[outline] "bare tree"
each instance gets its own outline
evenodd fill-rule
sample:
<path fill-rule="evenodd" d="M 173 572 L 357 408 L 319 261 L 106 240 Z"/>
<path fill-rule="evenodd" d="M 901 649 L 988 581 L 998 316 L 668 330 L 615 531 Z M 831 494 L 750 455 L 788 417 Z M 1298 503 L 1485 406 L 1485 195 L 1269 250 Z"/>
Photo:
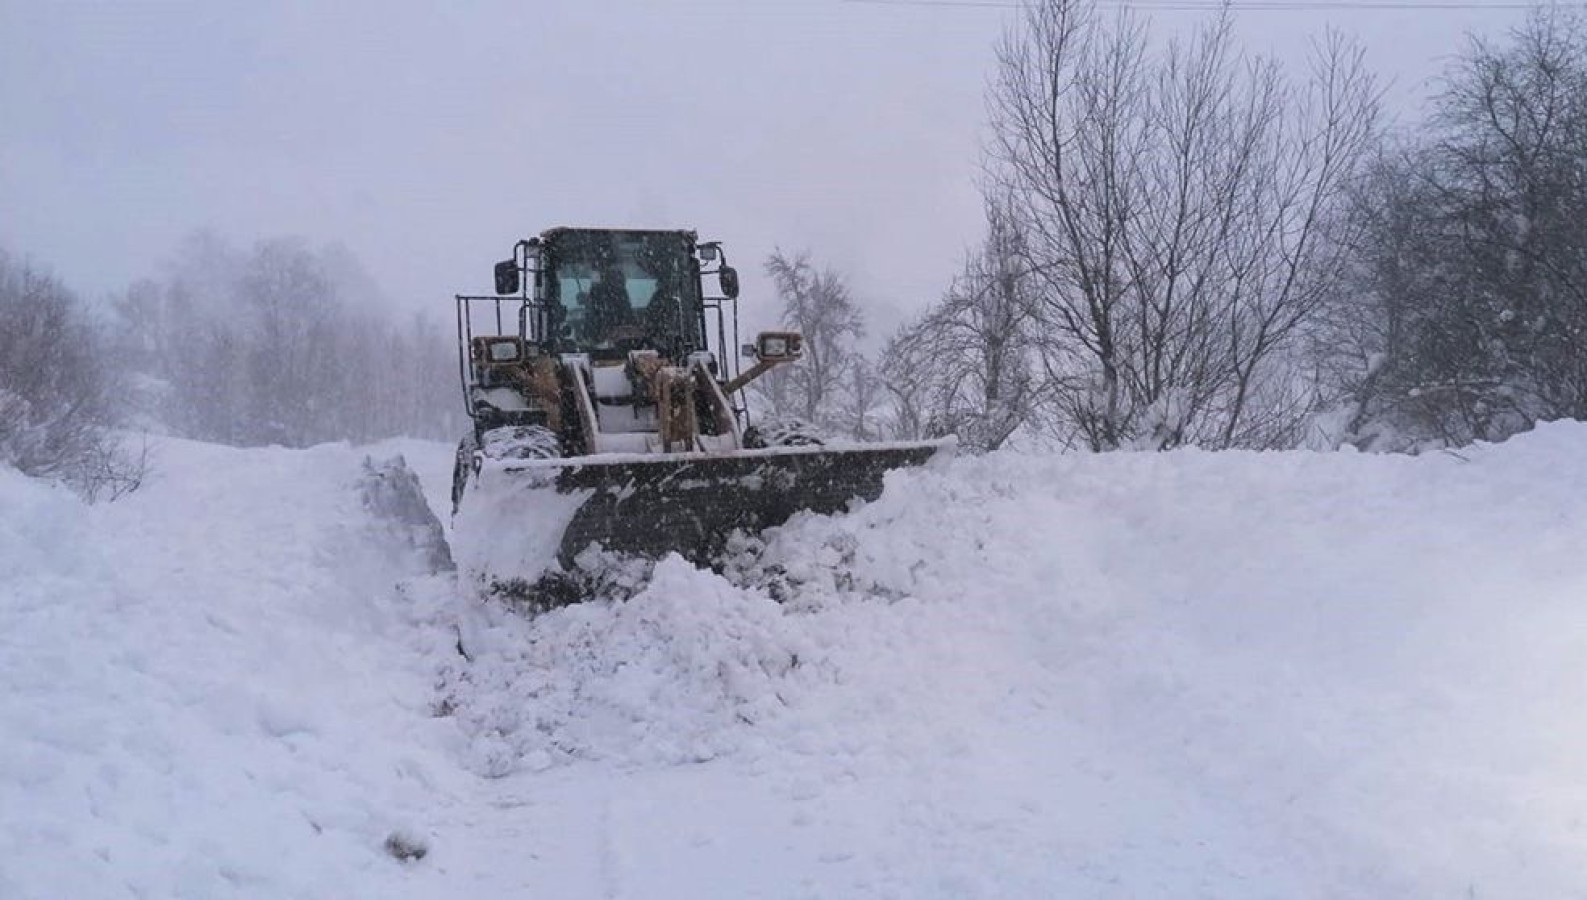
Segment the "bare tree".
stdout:
<path fill-rule="evenodd" d="M 1320 45 L 1309 83 L 1293 88 L 1274 64 L 1237 53 L 1227 13 L 1155 55 L 1144 23 L 1125 11 L 1105 27 L 1091 6 L 1071 0 L 1044 0 L 1029 7 L 1022 26 L 1009 33 L 999 50 L 999 75 L 990 92 L 993 172 L 1025 231 L 1029 269 L 1037 280 L 1038 348 L 1055 434 L 1100 451 L 1125 446 L 1276 446 L 1292 442 L 1305 413 L 1304 392 L 1289 385 L 1300 329 L 1335 291 L 1339 262 L 1352 244 L 1341 200 L 1373 137 L 1374 92 L 1358 51 L 1333 37 Z"/>
<path fill-rule="evenodd" d="M 855 366 L 861 363 L 855 344 L 865 333 L 864 317 L 842 277 L 831 268 L 817 270 L 806 253 L 790 258 L 778 249 L 766 261 L 766 271 L 772 278 L 782 304 L 782 322 L 804 335 L 804 358 L 799 364 L 776 369 L 755 383 L 763 402 L 776 416 L 795 417 L 814 425 L 847 432 L 855 422 L 845 422 L 844 408 L 853 405 L 853 398 L 846 396 L 846 387 L 856 379 Z"/>
<path fill-rule="evenodd" d="M 147 469 L 147 452 L 127 453 L 114 429 L 120 412 L 108 345 L 86 317 L 77 300 L 58 280 L 0 253 L 0 464 L 12 466 L 28 475 L 62 481 L 92 500 L 107 494 L 113 498 L 138 487 Z"/>
<path fill-rule="evenodd" d="M 1587 28 L 1580 17 L 1551 8 L 1537 11 L 1501 45 L 1476 39 L 1448 73 L 1433 119 L 1380 164 L 1355 205 L 1367 231 L 1347 295 L 1340 298 L 1326 335 L 1348 416 L 1340 437 L 1360 445 L 1406 450 L 1423 443 L 1460 444 L 1476 439 L 1501 440 L 1541 419 L 1587 417 Z"/>
<path fill-rule="evenodd" d="M 1418 146 L 1399 146 L 1380 155 L 1351 191 L 1351 211 L 1362 232 L 1354 252 L 1344 261 L 1343 282 L 1311 332 L 1312 352 L 1328 410 L 1318 417 L 1319 442 L 1329 447 L 1348 442 L 1364 450 L 1406 450 L 1429 432 L 1417 390 L 1406 390 L 1402 382 L 1417 355 L 1412 342 L 1412 321 L 1440 304 L 1446 288 L 1432 277 L 1435 242 L 1427 240 L 1435 219 L 1431 198 L 1416 172 L 1423 164 Z"/>
<path fill-rule="evenodd" d="M 842 433 L 859 441 L 877 440 L 883 436 L 885 427 L 885 391 L 880 375 L 874 366 L 862 356 L 856 355 L 847 368 L 840 396 L 842 401 L 837 410 L 837 424 Z"/>
<path fill-rule="evenodd" d="M 1032 419 L 1037 402 L 1031 363 L 1033 299 L 1028 257 L 1019 225 L 1002 203 L 987 203 L 988 232 L 982 244 L 970 257 L 942 299 L 921 317 L 899 329 L 885 348 L 881 366 L 882 380 L 893 402 L 895 432 L 905 437 L 932 437 L 955 433 L 966 447 L 979 451 L 995 450 Z"/>

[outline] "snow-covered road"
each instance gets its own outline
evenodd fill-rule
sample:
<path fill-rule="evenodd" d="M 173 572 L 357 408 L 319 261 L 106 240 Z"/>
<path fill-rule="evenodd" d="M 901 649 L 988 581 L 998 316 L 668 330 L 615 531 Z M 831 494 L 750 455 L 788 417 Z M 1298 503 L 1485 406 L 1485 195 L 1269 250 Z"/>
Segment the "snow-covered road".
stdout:
<path fill-rule="evenodd" d="M 763 556 L 735 581 L 666 560 L 649 588 L 625 604 L 572 607 L 529 622 L 465 603 L 445 576 L 423 576 L 417 553 L 359 502 L 361 449 L 241 450 L 167 441 L 154 482 L 122 502 L 98 507 L 0 471 L 0 898 L 199 897 L 1587 897 L 1587 640 L 1587 426 L 1553 424 L 1504 445 L 1413 459 L 1342 454 L 1119 454 L 1103 457 L 991 456 L 893 475 L 884 498 L 846 517 L 800 519 L 772 536 Z M 403 451 L 443 510 L 450 449 L 407 442 L 373 452 Z M 393 833 L 428 850 L 423 859 L 399 863 L 383 847 Z M 785 603 L 755 588 L 776 572 Z"/>

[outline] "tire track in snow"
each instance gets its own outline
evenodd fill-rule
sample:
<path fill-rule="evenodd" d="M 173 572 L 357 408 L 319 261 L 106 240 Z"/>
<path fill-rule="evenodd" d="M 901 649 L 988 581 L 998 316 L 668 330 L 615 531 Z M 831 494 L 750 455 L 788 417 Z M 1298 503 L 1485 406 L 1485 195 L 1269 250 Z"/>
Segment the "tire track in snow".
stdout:
<path fill-rule="evenodd" d="M 620 900 L 625 894 L 623 887 L 625 861 L 622 854 L 613 813 L 613 799 L 609 789 L 601 799 L 597 821 L 597 862 L 601 888 L 601 896 L 608 900 Z"/>

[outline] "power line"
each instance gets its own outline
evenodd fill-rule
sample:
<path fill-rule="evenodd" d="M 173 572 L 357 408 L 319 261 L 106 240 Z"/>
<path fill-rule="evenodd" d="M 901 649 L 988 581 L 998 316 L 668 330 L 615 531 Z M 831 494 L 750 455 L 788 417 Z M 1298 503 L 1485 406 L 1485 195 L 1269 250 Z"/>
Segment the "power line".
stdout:
<path fill-rule="evenodd" d="M 1324 12 L 1328 11 L 1393 10 L 1425 11 L 1482 10 L 1502 11 L 1533 9 L 1539 4 L 1532 2 L 1464 2 L 1457 0 L 1435 0 L 1431 2 L 1411 2 L 1407 0 L 1250 0 L 1098 0 L 1091 0 L 1096 6 L 1133 8 L 1145 11 L 1215 11 L 1226 8 L 1238 11 Z M 974 8 L 1019 9 L 1031 4 L 1018 0 L 842 0 L 849 4 L 926 8 Z M 1587 2 L 1552 3 L 1554 7 L 1587 8 Z"/>

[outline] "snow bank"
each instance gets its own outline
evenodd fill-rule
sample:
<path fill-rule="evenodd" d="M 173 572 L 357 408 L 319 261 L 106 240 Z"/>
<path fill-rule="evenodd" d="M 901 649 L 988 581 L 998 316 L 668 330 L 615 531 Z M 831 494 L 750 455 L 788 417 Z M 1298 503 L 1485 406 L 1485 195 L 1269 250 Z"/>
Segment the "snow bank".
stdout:
<path fill-rule="evenodd" d="M 643 768 L 706 760 L 772 780 L 792 808 L 874 807 L 865 870 L 898 895 L 1549 896 L 1587 886 L 1587 838 L 1578 826 L 1587 801 L 1587 730 L 1563 713 L 1587 697 L 1587 520 L 1587 428 L 1553 424 L 1506 444 L 1420 458 L 1332 454 L 1182 453 L 1040 458 L 1006 453 L 892 475 L 885 496 L 850 516 L 797 518 L 721 577 L 668 560 L 648 590 L 628 602 L 481 624 L 475 660 L 450 672 L 445 689 L 471 739 L 470 765 L 492 775 L 591 761 Z"/>
<path fill-rule="evenodd" d="M 844 517 L 800 517 L 745 551 L 723 576 L 668 559 L 630 601 L 568 608 L 528 621 L 464 600 L 448 576 L 415 575 L 443 564 L 401 468 L 365 465 L 353 447 L 241 451 L 170 441 L 154 482 L 120 503 L 98 507 L 0 470 L 0 898 L 605 896 L 610 897 L 1568 897 L 1587 887 L 1587 728 L 1572 713 L 1587 700 L 1587 426 L 1553 424 L 1501 445 L 1412 458 L 1352 454 L 1119 454 L 1103 457 L 992 455 L 891 475 L 884 497 Z M 452 449 L 403 441 L 406 453 L 433 508 L 446 509 Z"/>
<path fill-rule="evenodd" d="M 431 665 L 427 643 L 445 635 L 419 621 L 393 592 L 394 572 L 412 572 L 422 561 L 364 508 L 358 490 L 361 455 L 344 447 L 243 452 L 173 441 L 161 447 L 161 468 L 146 489 L 110 506 L 84 507 L 66 493 L 0 471 L 0 896 L 8 898 L 393 896 L 401 881 L 381 847 L 392 832 L 422 821 L 452 767 L 430 748 L 451 730 L 429 716 Z"/>

